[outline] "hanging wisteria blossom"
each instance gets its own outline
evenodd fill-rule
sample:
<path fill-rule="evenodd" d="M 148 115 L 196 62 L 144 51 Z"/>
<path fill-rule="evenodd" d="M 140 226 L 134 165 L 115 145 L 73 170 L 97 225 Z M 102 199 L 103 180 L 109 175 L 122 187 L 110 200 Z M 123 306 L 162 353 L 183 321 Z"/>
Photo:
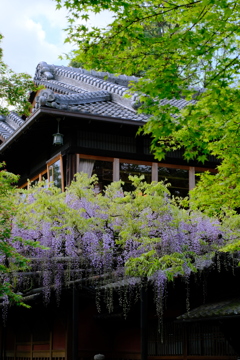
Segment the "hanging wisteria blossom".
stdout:
<path fill-rule="evenodd" d="M 188 278 L 191 273 L 212 266 L 214 255 L 234 236 L 232 231 L 226 231 L 217 219 L 211 219 L 203 214 L 181 208 L 172 201 L 166 187 L 161 183 L 148 184 L 135 177 L 131 179 L 136 190 L 128 193 L 123 193 L 120 182 L 112 183 L 103 194 L 94 192 L 94 178 L 90 179 L 84 174 L 78 174 L 75 180 L 65 193 L 61 193 L 53 187 L 48 189 L 38 186 L 20 194 L 18 198 L 18 211 L 13 219 L 10 241 L 13 248 L 29 260 L 28 268 L 25 272 L 21 271 L 8 273 L 8 281 L 14 283 L 15 289 L 23 294 L 23 298 L 42 291 L 45 303 L 49 301 L 52 294 L 56 294 L 57 301 L 60 301 L 61 293 L 65 287 L 87 284 L 93 288 L 99 296 L 100 292 L 108 293 L 107 299 L 109 312 L 113 309 L 112 294 L 116 291 L 119 295 L 119 302 L 126 307 L 126 303 L 123 299 L 123 292 L 127 297 L 146 283 L 154 288 L 158 315 L 162 313 L 162 302 L 167 282 L 180 276 Z M 6 259 L 3 255 L 0 259 L 3 263 Z M 32 242 L 36 243 L 37 247 L 32 247 Z M 4 304 L 8 300 L 4 296 Z"/>

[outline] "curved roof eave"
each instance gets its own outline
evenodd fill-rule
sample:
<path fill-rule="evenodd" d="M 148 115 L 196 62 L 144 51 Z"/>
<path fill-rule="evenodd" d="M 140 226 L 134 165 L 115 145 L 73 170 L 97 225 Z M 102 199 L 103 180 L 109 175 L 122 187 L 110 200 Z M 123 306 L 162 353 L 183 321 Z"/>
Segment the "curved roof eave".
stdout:
<path fill-rule="evenodd" d="M 76 112 L 72 112 L 50 108 L 45 107 L 41 107 L 36 111 L 27 119 L 25 121 L 13 134 L 0 145 L 0 154 L 4 151 L 10 146 L 29 128 L 44 115 L 51 115 L 57 117 L 62 117 L 79 118 L 89 120 L 103 121 L 105 122 L 118 123 L 130 125 L 139 127 L 144 125 L 144 121 L 140 121 L 120 118 L 114 117 L 110 117 L 98 115 Z"/>

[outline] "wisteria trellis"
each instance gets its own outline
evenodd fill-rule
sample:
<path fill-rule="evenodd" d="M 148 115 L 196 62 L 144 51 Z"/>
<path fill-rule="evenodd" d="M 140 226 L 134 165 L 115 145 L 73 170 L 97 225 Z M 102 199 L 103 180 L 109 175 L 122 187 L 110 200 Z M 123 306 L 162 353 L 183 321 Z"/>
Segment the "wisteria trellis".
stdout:
<path fill-rule="evenodd" d="M 162 311 L 161 305 L 167 281 L 180 276 L 188 278 L 191 273 L 212 265 L 212 258 L 234 234 L 225 231 L 218 220 L 209 218 L 202 214 L 180 208 L 171 200 L 167 188 L 161 183 L 146 184 L 138 178 L 131 178 L 136 188 L 132 193 L 123 193 L 120 182 L 112 183 L 105 191 L 104 195 L 94 192 L 94 182 L 96 178 L 88 179 L 85 174 L 78 174 L 75 180 L 65 193 L 60 193 L 53 186 L 47 189 L 40 186 L 21 193 L 18 199 L 19 212 L 13 220 L 11 240 L 16 250 L 29 259 L 29 270 L 9 273 L 5 280 L 15 284 L 15 290 L 26 296 L 30 293 L 29 288 L 30 278 L 33 288 L 43 290 L 44 301 L 48 302 L 54 291 L 59 302 L 62 288 L 86 282 L 90 283 L 98 292 L 102 289 L 111 293 L 118 288 L 128 288 L 128 290 L 141 287 L 143 278 L 154 286 L 158 314 Z M 38 242 L 42 246 L 35 248 L 17 240 L 19 238 Z M 108 305 L 109 310 L 113 309 L 110 301 Z"/>

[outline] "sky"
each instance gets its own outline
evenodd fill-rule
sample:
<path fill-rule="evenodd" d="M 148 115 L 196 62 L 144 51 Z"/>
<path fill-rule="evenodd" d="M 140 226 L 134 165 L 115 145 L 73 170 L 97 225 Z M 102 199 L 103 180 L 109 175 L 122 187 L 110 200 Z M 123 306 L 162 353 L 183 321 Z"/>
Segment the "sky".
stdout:
<path fill-rule="evenodd" d="M 16 72 L 24 72 L 34 76 L 36 67 L 39 62 L 44 61 L 49 64 L 62 65 L 67 65 L 69 61 L 65 60 L 60 60 L 59 56 L 72 51 L 73 45 L 69 44 L 64 44 L 64 40 L 66 35 L 63 29 L 68 26 L 66 18 L 67 14 L 67 9 L 56 10 L 55 0 L 40 0 L 36 1 L 30 0 L 0 0 L 0 33 L 5 37 L 0 45 L 3 50 L 3 60 L 10 68 Z M 109 20 L 109 15 L 105 13 L 98 17 L 92 16 L 92 23 L 104 26 Z"/>

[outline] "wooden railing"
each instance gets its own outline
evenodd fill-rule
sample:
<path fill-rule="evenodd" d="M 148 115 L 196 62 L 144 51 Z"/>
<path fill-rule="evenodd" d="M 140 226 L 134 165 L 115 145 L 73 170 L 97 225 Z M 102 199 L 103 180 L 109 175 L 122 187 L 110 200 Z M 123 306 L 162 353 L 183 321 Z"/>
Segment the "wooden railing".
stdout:
<path fill-rule="evenodd" d="M 7 352 L 6 355 L 5 359 L 8 360 L 65 360 L 65 352 L 63 351 L 42 351 L 22 352 L 18 351 L 14 353 L 12 352 Z"/>

